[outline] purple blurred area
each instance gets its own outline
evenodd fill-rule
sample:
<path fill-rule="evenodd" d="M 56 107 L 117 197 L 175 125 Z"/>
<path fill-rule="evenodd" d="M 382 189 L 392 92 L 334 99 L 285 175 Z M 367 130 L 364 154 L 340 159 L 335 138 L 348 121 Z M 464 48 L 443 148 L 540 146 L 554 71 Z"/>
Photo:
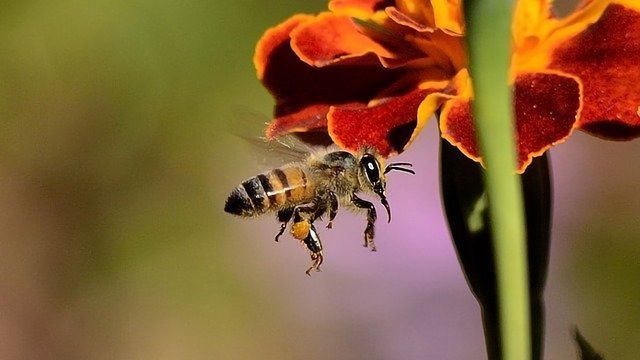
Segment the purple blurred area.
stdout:
<path fill-rule="evenodd" d="M 340 211 L 332 230 L 318 227 L 324 243 L 326 259 L 321 274 L 304 275 L 309 259 L 303 247 L 287 235 L 278 244 L 272 240 L 279 226 L 269 215 L 252 221 L 233 217 L 222 211 L 226 196 L 239 182 L 266 169 L 255 160 L 256 154 L 230 133 L 240 127 L 252 136 L 263 129 L 262 120 L 253 119 L 253 126 L 238 125 L 237 106 L 268 114 L 273 101 L 257 82 L 251 60 L 255 42 L 264 30 L 295 12 L 318 12 L 325 8 L 325 1 L 286 0 L 273 4 L 250 0 L 186 2 L 161 0 L 71 2 L 54 0 L 6 3 L 0 12 L 0 347 L 1 359 L 485 359 L 480 312 L 459 267 L 444 220 L 438 185 L 438 133 L 432 121 L 409 150 L 396 159 L 413 162 L 417 174 L 390 173 L 388 192 L 394 219 L 389 225 L 381 215 L 376 237 L 379 252 L 373 253 L 361 247 L 365 219 Z M 613 143 L 578 133 L 551 151 L 555 190 L 555 206 L 550 270 L 547 289 L 546 359 L 576 359 L 571 330 L 575 325 L 607 359 L 635 359 L 640 352 L 640 141 Z"/>

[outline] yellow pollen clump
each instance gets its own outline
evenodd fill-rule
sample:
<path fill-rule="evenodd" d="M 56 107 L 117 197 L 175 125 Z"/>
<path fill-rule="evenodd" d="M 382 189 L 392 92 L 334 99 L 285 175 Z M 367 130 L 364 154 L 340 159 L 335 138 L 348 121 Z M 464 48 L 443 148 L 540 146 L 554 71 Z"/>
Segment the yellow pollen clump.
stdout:
<path fill-rule="evenodd" d="M 303 240 L 308 236 L 311 226 L 311 224 L 307 221 L 299 221 L 301 222 L 294 223 L 291 228 L 291 232 L 294 238 L 298 239 L 299 240 Z"/>

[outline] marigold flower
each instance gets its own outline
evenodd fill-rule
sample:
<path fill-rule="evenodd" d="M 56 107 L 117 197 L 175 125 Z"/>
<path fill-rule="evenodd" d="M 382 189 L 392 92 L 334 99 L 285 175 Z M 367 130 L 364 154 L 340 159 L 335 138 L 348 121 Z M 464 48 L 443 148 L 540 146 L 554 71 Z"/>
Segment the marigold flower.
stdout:
<path fill-rule="evenodd" d="M 415 138 L 431 116 L 438 111 L 441 135 L 471 159 L 481 161 L 471 114 L 472 89 L 464 43 L 465 28 L 461 0 L 331 0 L 328 11 L 317 15 L 296 15 L 266 32 L 257 45 L 254 61 L 259 78 L 276 99 L 275 117 L 267 129 L 267 136 L 271 138 L 290 133 L 306 134 L 308 139 L 326 136 L 341 147 L 355 150 L 363 146 L 373 146 L 386 156 L 403 151 Z M 513 47 L 510 81 L 513 89 L 518 153 L 518 171 L 523 172 L 534 156 L 539 156 L 552 146 L 564 141 L 576 128 L 609 140 L 628 140 L 640 135 L 640 2 L 636 0 L 584 0 L 571 15 L 559 19 L 551 12 L 552 0 L 518 0 L 512 25 Z"/>

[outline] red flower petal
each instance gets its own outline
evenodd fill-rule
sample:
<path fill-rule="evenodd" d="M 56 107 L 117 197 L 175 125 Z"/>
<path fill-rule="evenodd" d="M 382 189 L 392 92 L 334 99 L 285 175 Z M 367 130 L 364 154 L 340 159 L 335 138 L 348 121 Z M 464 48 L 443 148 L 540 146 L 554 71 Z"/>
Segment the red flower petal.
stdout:
<path fill-rule="evenodd" d="M 333 141 L 341 147 L 354 151 L 358 151 L 363 147 L 375 147 L 383 156 L 387 156 L 393 152 L 400 153 L 408 141 L 415 126 L 418 107 L 429 91 L 417 89 L 401 96 L 395 97 L 379 103 L 374 106 L 366 106 L 336 107 L 332 108 L 328 115 L 328 130 Z"/>
<path fill-rule="evenodd" d="M 334 64 L 320 68 L 311 66 L 301 61 L 291 48 L 289 33 L 298 26 L 314 18 L 307 16 L 294 16 L 277 27 L 267 31 L 258 44 L 254 60 L 258 74 L 264 85 L 276 99 L 275 114 L 276 118 L 267 131 L 267 136 L 278 136 L 285 133 L 326 127 L 326 114 L 330 106 L 358 103 L 365 104 L 404 75 L 407 69 L 387 69 L 380 64 L 376 55 L 370 54 L 361 57 L 346 59 Z"/>
<path fill-rule="evenodd" d="M 323 13 L 313 19 L 302 24 L 291 32 L 291 47 L 302 61 L 317 67 L 324 66 L 349 57 L 358 57 L 368 53 L 373 53 L 382 58 L 392 58 L 393 54 L 382 45 L 363 33 L 349 16 L 330 13 Z"/>
<path fill-rule="evenodd" d="M 456 98 L 446 102 L 440 116 L 440 126 L 442 137 L 458 148 L 463 153 L 468 157 L 476 161 L 481 161 L 480 153 L 476 141 L 476 135 L 472 117 L 471 100 Z"/>
<path fill-rule="evenodd" d="M 565 75 L 555 74 L 532 73 L 519 75 L 514 88 L 517 125 L 518 167 L 522 172 L 535 156 L 540 156 L 550 147 L 566 139 L 571 133 L 580 109 L 581 100 L 579 83 L 573 78 Z"/>
<path fill-rule="evenodd" d="M 533 157 L 542 155 L 549 147 L 562 141 L 571 134 L 580 106 L 580 85 L 574 78 L 560 74 L 527 73 L 519 75 L 514 85 L 518 156 L 518 171 L 523 172 Z M 471 114 L 471 105 L 468 99 L 453 99 L 446 104 L 441 116 L 440 125 L 443 137 L 456 146 L 466 155 L 475 160 L 480 160 L 480 154 L 476 141 L 475 131 Z"/>
<path fill-rule="evenodd" d="M 301 109 L 301 110 L 290 114 L 275 118 L 268 126 L 266 130 L 266 137 L 269 139 L 277 138 L 288 133 L 296 132 L 315 131 L 320 131 L 327 126 L 326 114 L 330 111 L 330 105 L 320 104 L 316 105 L 310 105 Z"/>
<path fill-rule="evenodd" d="M 295 15 L 276 26 L 267 30 L 257 44 L 255 53 L 253 59 L 254 65 L 256 69 L 258 78 L 263 79 L 265 71 L 270 62 L 271 55 L 284 44 L 289 42 L 290 38 L 290 32 L 300 24 L 313 19 L 313 16 L 307 15 Z"/>
<path fill-rule="evenodd" d="M 576 75 L 582 81 L 584 89 L 584 104 L 577 127 L 597 136 L 617 140 L 626 140 L 640 136 L 640 12 L 612 3 L 606 9 L 598 21 L 590 26 L 583 32 L 566 42 L 553 53 L 551 67 Z"/>

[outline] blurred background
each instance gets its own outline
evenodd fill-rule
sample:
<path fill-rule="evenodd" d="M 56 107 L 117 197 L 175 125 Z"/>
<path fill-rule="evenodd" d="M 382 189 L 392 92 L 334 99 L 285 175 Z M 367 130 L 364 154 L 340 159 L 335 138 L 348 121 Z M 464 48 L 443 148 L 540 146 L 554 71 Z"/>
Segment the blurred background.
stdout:
<path fill-rule="evenodd" d="M 393 224 L 379 223 L 376 254 L 360 247 L 364 220 L 342 211 L 331 230 L 320 230 L 326 250 L 324 272 L 305 276 L 308 257 L 299 244 L 287 236 L 279 244 L 272 241 L 279 225 L 271 218 L 244 220 L 223 213 L 223 202 L 233 186 L 263 170 L 250 150 L 228 132 L 238 118 L 238 107 L 270 116 L 272 100 L 255 78 L 252 62 L 253 47 L 263 31 L 296 12 L 317 12 L 326 8 L 325 1 L 175 0 L 26 0 L 0 3 L 0 359 L 482 359 L 485 355 L 479 311 L 462 275 L 445 225 L 439 197 L 436 125 L 433 121 L 414 146 L 399 159 L 413 162 L 418 176 L 393 175 L 387 192 L 396 214 Z M 555 186 L 555 209 L 550 272 L 547 289 L 546 359 L 574 359 L 576 354 L 569 330 L 576 324 L 593 345 L 610 359 L 635 359 L 640 352 L 640 141 L 613 144 L 579 133 L 552 151 Z M 261 120 L 246 132 L 260 135 Z"/>

